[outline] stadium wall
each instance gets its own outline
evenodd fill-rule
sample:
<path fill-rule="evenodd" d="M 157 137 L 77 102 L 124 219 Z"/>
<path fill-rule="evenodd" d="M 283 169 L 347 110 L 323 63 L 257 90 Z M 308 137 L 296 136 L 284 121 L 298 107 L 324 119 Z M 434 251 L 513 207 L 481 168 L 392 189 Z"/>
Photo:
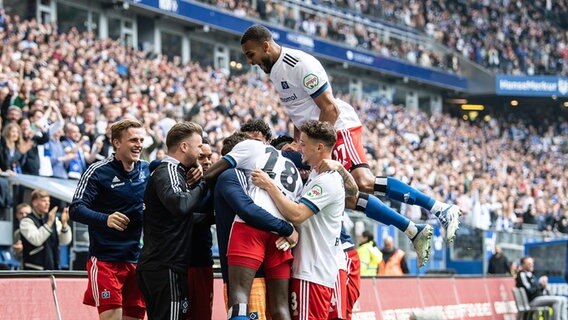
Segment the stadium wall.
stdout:
<path fill-rule="evenodd" d="M 361 296 L 354 309 L 354 320 L 369 320 L 373 319 L 394 320 L 408 320 L 413 314 L 418 319 L 424 318 L 435 319 L 513 319 L 516 310 L 511 291 L 514 285 L 513 279 L 509 277 L 393 277 L 389 278 L 362 278 Z M 50 277 L 27 277 L 13 276 L 0 279 L 0 314 L 2 319 L 57 319 L 54 296 Z M 82 304 L 83 295 L 87 284 L 87 277 L 75 278 L 57 277 L 56 282 L 56 294 L 61 313 L 61 319 L 98 319 L 95 309 Z M 226 319 L 226 313 L 223 298 L 223 285 L 221 279 L 215 279 L 215 290 L 213 319 Z"/>

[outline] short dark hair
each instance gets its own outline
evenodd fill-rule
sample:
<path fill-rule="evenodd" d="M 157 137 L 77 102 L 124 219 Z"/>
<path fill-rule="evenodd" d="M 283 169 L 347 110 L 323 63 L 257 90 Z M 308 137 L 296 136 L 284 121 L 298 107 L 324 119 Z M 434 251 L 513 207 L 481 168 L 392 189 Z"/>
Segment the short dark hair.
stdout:
<path fill-rule="evenodd" d="M 374 239 L 374 235 L 371 231 L 367 230 L 366 230 L 362 233 L 362 237 L 368 240 L 366 242 L 372 241 L 373 243 L 373 247 L 375 244 Z"/>
<path fill-rule="evenodd" d="M 168 150 L 172 151 L 176 150 L 180 143 L 185 139 L 189 137 L 194 134 L 199 134 L 197 135 L 202 136 L 202 129 L 200 125 L 196 123 L 187 121 L 185 122 L 176 123 L 169 131 L 166 138 L 166 145 Z"/>
<path fill-rule="evenodd" d="M 301 124 L 300 131 L 307 135 L 309 138 L 318 140 L 322 142 L 325 146 L 331 148 L 335 145 L 337 137 L 336 136 L 336 132 L 333 126 L 330 122 L 324 121 L 313 120 L 309 120 Z"/>
<path fill-rule="evenodd" d="M 256 24 L 247 29 L 242 36 L 240 41 L 241 45 L 245 44 L 248 40 L 252 41 L 261 42 L 268 41 L 272 40 L 272 35 L 269 29 L 268 29 L 262 25 Z"/>
<path fill-rule="evenodd" d="M 206 136 L 204 135 L 202 138 L 202 144 L 211 145 L 211 143 L 210 139 Z"/>
<path fill-rule="evenodd" d="M 223 140 L 223 144 L 221 152 L 222 157 L 223 156 L 229 153 L 234 147 L 234 146 L 243 141 L 248 139 L 248 136 L 244 133 L 240 132 L 236 132 L 231 135 L 227 137 Z"/>
<path fill-rule="evenodd" d="M 270 127 L 263 120 L 259 119 L 252 119 L 248 121 L 241 127 L 241 132 L 260 132 L 268 142 L 272 138 L 272 133 Z"/>
<path fill-rule="evenodd" d="M 118 121 L 111 126 L 111 141 L 115 139 L 116 139 L 120 140 L 124 132 L 128 130 L 130 128 L 142 128 L 142 124 L 138 121 L 133 119 L 126 119 Z M 66 124 L 65 132 L 67 132 L 68 128 Z M 69 123 L 67 125 L 72 124 L 73 123 Z"/>
<path fill-rule="evenodd" d="M 520 264 L 523 265 L 526 260 L 531 259 L 533 258 L 530 256 L 525 256 L 520 259 Z"/>
<path fill-rule="evenodd" d="M 281 150 L 284 145 L 294 142 L 294 140 L 292 137 L 285 135 L 281 135 L 271 141 L 270 144 L 278 150 Z"/>

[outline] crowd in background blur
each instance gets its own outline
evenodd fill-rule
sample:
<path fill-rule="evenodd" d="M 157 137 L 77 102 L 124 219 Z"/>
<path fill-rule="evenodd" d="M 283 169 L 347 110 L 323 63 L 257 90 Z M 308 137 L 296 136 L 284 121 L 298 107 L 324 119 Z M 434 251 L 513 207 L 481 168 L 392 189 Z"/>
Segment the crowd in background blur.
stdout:
<path fill-rule="evenodd" d="M 459 73 L 459 66 L 453 53 L 445 54 L 421 44 L 401 41 L 391 36 L 378 33 L 363 24 L 358 18 L 376 18 L 413 28 L 461 54 L 470 60 L 482 65 L 495 73 L 536 75 L 541 74 L 568 75 L 568 0 L 542 0 L 528 1 L 500 0 L 496 1 L 454 0 L 401 1 L 383 0 L 313 0 L 304 2 L 316 8 L 327 8 L 339 13 L 336 15 L 307 9 L 307 5 L 298 6 L 295 1 L 251 0 L 202 0 L 243 16 L 256 17 L 309 35 L 344 43 L 350 46 L 374 51 L 383 56 L 403 59 L 412 63 Z"/>
<path fill-rule="evenodd" d="M 56 24 L 40 24 L 35 21 L 21 21 L 16 17 L 2 16 L 0 27 L 2 54 L 0 58 L 1 145 L 0 160 L 0 173 L 4 175 L 28 174 L 76 180 L 92 163 L 103 159 L 113 153 L 108 126 L 120 118 L 136 118 L 143 122 L 146 133 L 143 159 L 150 160 L 164 156 L 164 136 L 177 121 L 190 120 L 201 124 L 213 145 L 219 150 L 220 142 L 251 118 L 263 118 L 277 135 L 290 134 L 292 127 L 267 77 L 251 73 L 238 76 L 229 76 L 226 72 L 193 62 L 182 64 L 179 57 L 172 58 L 127 48 L 112 40 L 99 40 L 91 33 L 80 34 L 75 30 L 58 34 Z M 445 202 L 458 204 L 463 210 L 466 223 L 485 229 L 511 230 L 526 224 L 534 224 L 542 231 L 568 233 L 568 122 L 561 119 L 533 123 L 526 119 L 512 118 L 473 123 L 445 114 L 430 114 L 410 111 L 385 99 L 354 100 L 351 96 L 336 95 L 351 103 L 366 119 L 365 145 L 372 169 L 378 175 L 392 175 Z M 399 209 L 412 219 L 429 219 L 428 213 L 403 205 Z"/>

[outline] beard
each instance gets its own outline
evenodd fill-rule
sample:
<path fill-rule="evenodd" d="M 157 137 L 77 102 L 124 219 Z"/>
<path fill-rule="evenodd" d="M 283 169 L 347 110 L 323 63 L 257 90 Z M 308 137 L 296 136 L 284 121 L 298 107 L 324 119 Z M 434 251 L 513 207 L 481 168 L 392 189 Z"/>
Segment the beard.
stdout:
<path fill-rule="evenodd" d="M 267 70 L 263 70 L 266 74 L 270 74 L 272 68 L 274 64 L 270 59 L 270 58 L 271 57 L 267 56 L 261 59 L 262 63 L 262 64 L 266 69 Z"/>

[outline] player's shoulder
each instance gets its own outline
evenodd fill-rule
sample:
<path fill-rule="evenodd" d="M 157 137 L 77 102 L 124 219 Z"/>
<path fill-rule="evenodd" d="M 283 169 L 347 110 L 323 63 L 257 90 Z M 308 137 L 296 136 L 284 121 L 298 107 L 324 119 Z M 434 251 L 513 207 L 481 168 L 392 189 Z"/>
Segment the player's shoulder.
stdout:
<path fill-rule="evenodd" d="M 308 53 L 298 50 L 284 47 L 282 52 L 283 56 L 282 60 L 285 65 L 293 69 L 301 69 L 297 67 L 304 67 L 309 66 L 314 64 L 314 61 L 318 61 L 315 57 Z"/>
<path fill-rule="evenodd" d="M 115 160 L 113 156 L 111 156 L 99 161 L 92 164 L 88 167 L 84 175 L 85 176 L 89 177 L 93 175 L 94 174 L 103 174 L 114 171 L 113 162 Z"/>
<path fill-rule="evenodd" d="M 265 145 L 264 143 L 258 140 L 251 139 L 247 139 L 245 140 L 240 142 L 234 147 L 243 148 L 253 148 L 264 147 Z"/>
<path fill-rule="evenodd" d="M 341 175 L 336 171 L 331 170 L 329 171 L 325 171 L 320 173 L 316 173 L 315 177 L 312 179 L 317 180 L 333 180 L 342 179 Z"/>

